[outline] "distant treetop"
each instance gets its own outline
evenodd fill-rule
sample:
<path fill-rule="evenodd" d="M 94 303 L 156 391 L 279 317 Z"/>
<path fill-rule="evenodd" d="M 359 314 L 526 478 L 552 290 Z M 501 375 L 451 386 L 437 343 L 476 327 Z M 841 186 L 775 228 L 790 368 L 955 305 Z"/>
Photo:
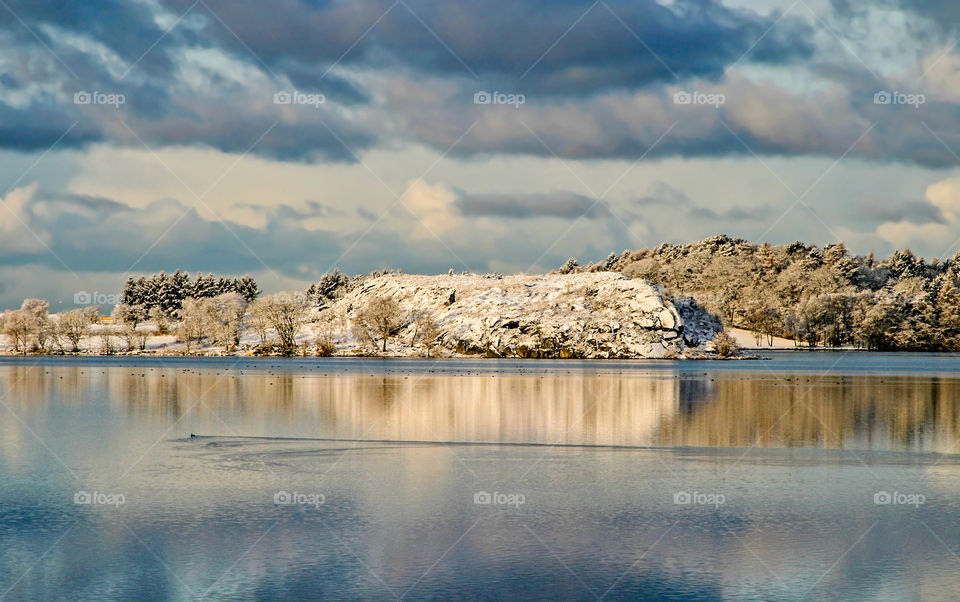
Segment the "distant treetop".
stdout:
<path fill-rule="evenodd" d="M 198 299 L 215 297 L 225 293 L 232 292 L 240 294 L 249 302 L 255 299 L 260 293 L 259 286 L 251 276 L 235 277 L 218 277 L 213 274 L 205 275 L 199 272 L 192 281 L 189 273 L 178 271 L 172 274 L 162 272 L 136 278 L 130 277 L 123 288 L 121 303 L 125 305 L 141 305 L 148 311 L 157 307 L 168 316 L 178 317 L 185 299 L 190 298 Z"/>
<path fill-rule="evenodd" d="M 618 271 L 628 276 L 649 280 L 679 294 L 694 296 L 710 310 L 722 316 L 728 325 L 746 328 L 767 336 L 784 336 L 809 345 L 841 346 L 846 345 L 888 350 L 960 350 L 960 254 L 944 259 L 925 260 L 908 250 L 898 250 L 885 260 L 877 260 L 872 253 L 865 256 L 851 255 L 843 243 L 829 244 L 822 248 L 798 241 L 782 245 L 758 244 L 723 234 L 688 244 L 661 244 L 655 248 L 611 254 L 605 261 L 579 266 L 574 258 L 567 261 L 557 272 Z"/>

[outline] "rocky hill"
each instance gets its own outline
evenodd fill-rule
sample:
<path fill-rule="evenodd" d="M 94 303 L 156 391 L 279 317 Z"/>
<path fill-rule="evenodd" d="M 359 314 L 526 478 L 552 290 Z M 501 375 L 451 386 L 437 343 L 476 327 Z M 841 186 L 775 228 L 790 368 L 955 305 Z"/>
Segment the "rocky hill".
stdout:
<path fill-rule="evenodd" d="M 391 355 L 413 355 L 417 342 L 413 316 L 426 316 L 439 330 L 434 354 L 447 355 L 474 354 L 495 357 L 550 358 L 631 358 L 696 357 L 712 354 L 714 335 L 723 329 L 719 320 L 690 299 L 665 299 L 663 291 L 645 281 L 610 272 L 505 276 L 464 274 L 434 276 L 391 274 L 365 279 L 323 310 L 338 318 L 327 322 L 337 325 L 329 336 L 341 347 L 359 343 L 352 328 L 360 311 L 376 298 L 393 298 L 405 314 L 404 324 L 388 342 L 387 353 Z"/>

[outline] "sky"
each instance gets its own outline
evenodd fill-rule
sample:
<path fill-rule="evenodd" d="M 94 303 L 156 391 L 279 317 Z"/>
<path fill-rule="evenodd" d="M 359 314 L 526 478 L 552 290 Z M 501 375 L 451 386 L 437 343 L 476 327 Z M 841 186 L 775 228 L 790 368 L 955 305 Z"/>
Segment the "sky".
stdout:
<path fill-rule="evenodd" d="M 905 246 L 926 257 L 954 256 L 960 244 L 960 4 L 946 0 L 817 1 L 605 0 L 588 1 L 324 0 L 2 0 L 0 15 L 0 308 L 16 307 L 24 297 L 46 297 L 54 308 L 112 302 L 128 276 L 178 269 L 255 276 L 265 291 L 301 289 L 335 267 L 352 274 L 396 267 L 407 272 L 544 272 L 569 259 L 600 261 L 611 252 L 698 240 L 721 232 L 759 242 L 845 243 L 854 252 L 884 255 Z"/>

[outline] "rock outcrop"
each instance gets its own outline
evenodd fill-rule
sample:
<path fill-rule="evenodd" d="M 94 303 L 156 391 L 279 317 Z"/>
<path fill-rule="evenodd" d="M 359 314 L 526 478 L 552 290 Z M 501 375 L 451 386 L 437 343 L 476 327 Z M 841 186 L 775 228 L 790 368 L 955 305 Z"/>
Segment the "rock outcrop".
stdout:
<path fill-rule="evenodd" d="M 719 319 L 705 311 L 692 299 L 665 299 L 663 291 L 648 282 L 609 272 L 507 276 L 462 274 L 433 276 L 390 274 L 365 279 L 323 312 L 336 317 L 327 323 L 338 324 L 339 332 L 332 333 L 339 343 L 359 345 L 348 329 L 359 312 L 375 297 L 395 298 L 408 318 L 418 314 L 429 316 L 441 331 L 434 351 L 444 355 L 482 355 L 492 357 L 548 358 L 679 358 L 709 355 L 714 335 L 722 329 Z M 414 327 L 412 323 L 398 331 L 388 347 L 389 355 L 407 355 L 415 352 Z"/>

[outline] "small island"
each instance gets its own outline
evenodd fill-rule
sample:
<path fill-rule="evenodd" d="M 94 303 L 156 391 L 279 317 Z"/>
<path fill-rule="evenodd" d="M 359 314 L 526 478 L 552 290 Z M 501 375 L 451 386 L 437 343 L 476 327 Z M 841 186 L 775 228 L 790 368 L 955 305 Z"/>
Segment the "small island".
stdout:
<path fill-rule="evenodd" d="M 819 248 L 799 242 L 776 246 L 720 235 L 694 243 L 612 253 L 603 261 L 581 265 L 573 258 L 548 275 L 454 273 L 412 276 L 395 270 L 351 277 L 334 270 L 303 291 L 263 295 L 251 276 L 231 277 L 176 272 L 129 278 L 110 317 L 101 316 L 101 307 L 89 306 L 52 313 L 45 299 L 29 299 L 0 315 L 0 354 L 96 354 L 445 357 L 560 359 L 673 359 L 749 357 L 740 348 L 817 347 L 891 351 L 952 351 L 960 349 L 960 292 L 957 287 L 960 258 L 924 260 L 903 249 L 885 260 L 850 254 L 842 243 Z"/>
<path fill-rule="evenodd" d="M 193 282 L 182 273 L 160 274 L 128 282 L 123 301 L 108 320 L 100 317 L 95 308 L 76 309 L 49 316 L 46 301 L 28 298 L 21 309 L 4 313 L 4 331 L 12 343 L 7 345 L 6 353 L 97 354 L 456 357 L 588 359 L 685 358 L 726 357 L 736 355 L 736 346 L 724 337 L 722 323 L 690 298 L 675 298 L 646 281 L 610 272 L 502 276 L 498 274 L 407 275 L 397 272 L 348 277 L 336 271 L 306 292 L 282 293 L 260 296 L 250 280 L 215 279 L 201 275 Z M 195 294 L 206 287 L 208 295 Z"/>

